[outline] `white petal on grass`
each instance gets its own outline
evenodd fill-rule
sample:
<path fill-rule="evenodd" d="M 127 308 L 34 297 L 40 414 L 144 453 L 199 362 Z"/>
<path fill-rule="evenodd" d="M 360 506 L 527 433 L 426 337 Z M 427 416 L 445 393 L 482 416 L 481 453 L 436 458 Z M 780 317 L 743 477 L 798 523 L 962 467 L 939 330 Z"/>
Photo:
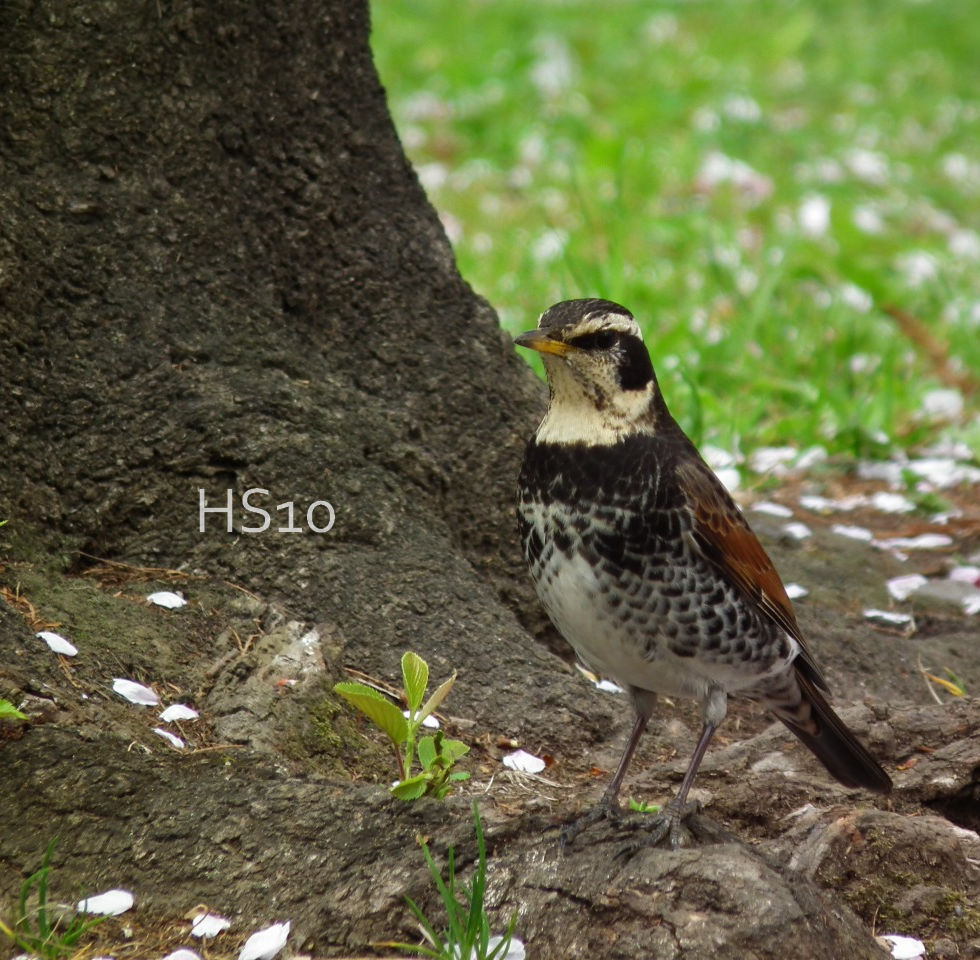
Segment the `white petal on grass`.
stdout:
<path fill-rule="evenodd" d="M 859 313 L 868 313 L 873 305 L 873 300 L 871 296 L 868 292 L 854 284 L 846 283 L 841 286 L 838 291 L 841 302 L 852 309 Z"/>
<path fill-rule="evenodd" d="M 201 960 L 200 955 L 196 952 L 187 948 L 179 948 L 166 956 L 163 960 Z"/>
<path fill-rule="evenodd" d="M 816 495 L 802 495 L 799 499 L 800 505 L 812 511 L 823 513 L 834 511 L 847 512 L 870 503 L 869 498 L 862 494 L 856 494 L 841 498 L 834 499 Z"/>
<path fill-rule="evenodd" d="M 290 928 L 290 922 L 274 924 L 251 935 L 243 946 L 239 954 L 239 960 L 270 960 L 284 948 L 288 939 Z"/>
<path fill-rule="evenodd" d="M 101 894 L 84 899 L 77 904 L 77 910 L 81 913 L 95 914 L 107 916 L 117 916 L 131 909 L 134 903 L 134 897 L 131 892 L 119 889 L 112 889 Z"/>
<path fill-rule="evenodd" d="M 796 448 L 788 446 L 781 447 L 761 447 L 751 453 L 748 460 L 750 468 L 755 472 L 761 474 L 773 473 L 778 474 L 786 472 L 785 467 L 796 458 L 799 452 Z"/>
<path fill-rule="evenodd" d="M 799 497 L 799 502 L 802 507 L 813 512 L 824 512 L 839 509 L 837 505 L 838 501 L 819 495 L 812 495 L 804 494 Z"/>
<path fill-rule="evenodd" d="M 542 96 L 548 99 L 556 99 L 566 94 L 574 86 L 576 78 L 576 67 L 570 49 L 564 38 L 557 34 L 544 34 L 534 39 L 539 58 L 530 70 L 530 78 Z"/>
<path fill-rule="evenodd" d="M 660 45 L 675 38 L 678 31 L 678 19 L 675 14 L 668 12 L 659 12 L 652 15 L 643 26 L 641 31 L 644 38 L 654 45 Z"/>
<path fill-rule="evenodd" d="M 544 760 L 521 749 L 506 755 L 502 759 L 503 765 L 518 772 L 536 774 L 541 772 L 545 769 L 546 765 Z"/>
<path fill-rule="evenodd" d="M 904 467 L 936 487 L 943 489 L 948 488 L 961 484 L 973 484 L 980 483 L 980 468 L 958 463 L 952 458 L 939 457 L 910 460 Z"/>
<path fill-rule="evenodd" d="M 945 177 L 958 182 L 971 179 L 971 173 L 973 166 L 970 160 L 964 154 L 955 152 L 944 155 L 941 160 L 941 168 Z"/>
<path fill-rule="evenodd" d="M 874 539 L 873 532 L 863 527 L 852 525 L 835 524 L 831 527 L 831 531 L 836 534 L 847 538 L 869 543 Z"/>
<path fill-rule="evenodd" d="M 806 235 L 812 237 L 824 236 L 829 232 L 831 204 L 827 197 L 821 194 L 811 194 L 803 199 L 797 211 L 797 220 L 802 231 Z"/>
<path fill-rule="evenodd" d="M 803 540 L 812 536 L 812 530 L 805 524 L 801 522 L 786 523 L 783 527 L 783 532 L 794 539 L 799 540 Z"/>
<path fill-rule="evenodd" d="M 912 616 L 908 614 L 882 610 L 873 608 L 863 610 L 863 615 L 866 619 L 892 626 L 905 626 L 911 624 L 912 620 Z"/>
<path fill-rule="evenodd" d="M 980 566 L 970 565 L 959 565 L 952 568 L 948 574 L 948 579 L 961 582 L 972 583 L 980 588 Z"/>
<path fill-rule="evenodd" d="M 152 689 L 128 679 L 115 678 L 113 682 L 113 691 L 134 704 L 148 706 L 156 706 L 159 702 L 159 697 Z"/>
<path fill-rule="evenodd" d="M 735 454 L 728 450 L 708 444 L 701 447 L 701 455 L 713 470 L 734 466 L 738 463 L 738 458 Z"/>
<path fill-rule="evenodd" d="M 767 199 L 773 191 L 773 184 L 771 179 L 755 170 L 743 161 L 730 157 L 719 151 L 712 151 L 704 157 L 696 178 L 696 187 L 705 192 L 713 192 L 719 185 L 730 184 L 749 199 L 757 202 Z"/>
<path fill-rule="evenodd" d="M 963 598 L 962 605 L 966 615 L 971 616 L 980 613 L 980 593 L 978 593 L 973 595 Z"/>
<path fill-rule="evenodd" d="M 919 250 L 906 253 L 899 256 L 895 262 L 895 267 L 910 287 L 918 287 L 936 278 L 938 274 L 938 263 L 934 255 L 928 252 Z"/>
<path fill-rule="evenodd" d="M 865 353 L 855 353 L 850 356 L 847 361 L 848 367 L 852 373 L 858 374 L 875 372 L 880 364 L 880 358 L 871 356 Z"/>
<path fill-rule="evenodd" d="M 826 447 L 815 445 L 804 449 L 795 459 L 793 466 L 796 471 L 806 471 L 818 464 L 826 462 L 828 458 Z"/>
<path fill-rule="evenodd" d="M 866 182 L 877 185 L 884 185 L 888 178 L 889 172 L 887 159 L 882 154 L 862 148 L 854 148 L 848 152 L 844 159 L 845 164 L 852 174 Z"/>
<path fill-rule="evenodd" d="M 452 244 L 457 244 L 462 240 L 464 232 L 463 224 L 461 220 L 446 211 L 441 211 L 438 215 L 446 234 L 447 238 Z"/>
<path fill-rule="evenodd" d="M 880 491 L 873 494 L 870 498 L 870 504 L 877 510 L 888 513 L 907 513 L 915 510 L 915 504 L 903 495 L 897 493 L 885 491 Z"/>
<path fill-rule="evenodd" d="M 884 232 L 885 226 L 882 216 L 876 208 L 868 205 L 858 205 L 852 212 L 852 222 L 857 229 L 867 234 L 880 234 Z"/>
<path fill-rule="evenodd" d="M 948 237 L 948 245 L 951 254 L 961 259 L 975 261 L 980 259 L 980 235 L 975 231 L 968 229 L 957 229 Z"/>
<path fill-rule="evenodd" d="M 792 509 L 781 504 L 768 501 L 760 501 L 752 505 L 751 511 L 781 518 L 790 518 L 793 514 Z"/>
<path fill-rule="evenodd" d="M 729 493 L 734 493 L 739 490 L 741 483 L 741 476 L 740 471 L 736 468 L 732 467 L 730 468 L 722 468 L 715 471 L 717 477 Z"/>
<path fill-rule="evenodd" d="M 217 914 L 203 913 L 193 919 L 190 932 L 192 936 L 199 938 L 213 938 L 231 926 L 231 921 Z"/>
<path fill-rule="evenodd" d="M 881 548 L 891 550 L 940 549 L 953 545 L 953 538 L 945 534 L 926 533 L 913 537 L 899 537 L 875 541 L 875 545 Z"/>
<path fill-rule="evenodd" d="M 962 414 L 964 407 L 964 398 L 958 389 L 937 389 L 927 392 L 922 399 L 922 413 L 929 417 L 941 419 L 954 420 Z"/>
<path fill-rule="evenodd" d="M 76 647 L 64 637 L 57 633 L 52 631 L 42 631 L 35 634 L 38 638 L 42 639 L 53 652 L 66 656 L 75 656 L 78 652 Z"/>
<path fill-rule="evenodd" d="M 434 715 L 430 714 L 424 718 L 421 726 L 432 729 L 437 729 L 441 726 L 439 720 Z M 403 715 L 406 719 L 412 719 L 409 711 L 402 711 Z"/>
<path fill-rule="evenodd" d="M 184 740 L 169 731 L 162 728 L 153 728 L 153 732 L 165 739 L 176 749 L 183 749 L 185 745 Z"/>
<path fill-rule="evenodd" d="M 446 166 L 437 162 L 422 163 L 416 167 L 416 173 L 421 184 L 426 191 L 436 190 L 444 186 L 448 182 L 449 172 Z"/>
<path fill-rule="evenodd" d="M 800 584 L 791 582 L 785 585 L 785 589 L 788 597 L 792 600 L 800 599 L 809 595 L 810 591 Z"/>
<path fill-rule="evenodd" d="M 567 235 L 564 231 L 551 229 L 540 235 L 532 242 L 530 250 L 532 258 L 539 263 L 545 263 L 553 261 L 561 257 L 567 242 Z"/>
<path fill-rule="evenodd" d="M 747 95 L 739 94 L 732 94 L 727 96 L 722 105 L 722 111 L 729 119 L 749 123 L 758 122 L 762 116 L 762 110 L 757 101 Z"/>
<path fill-rule="evenodd" d="M 153 604 L 164 607 L 168 609 L 179 609 L 188 603 L 180 594 L 170 591 L 159 591 L 148 595 L 146 599 Z"/>
<path fill-rule="evenodd" d="M 513 937 L 508 945 L 507 952 L 502 956 L 501 960 L 525 960 L 526 956 L 524 945 L 520 940 Z M 488 951 L 488 956 L 503 940 L 503 936 L 495 935 L 489 938 L 487 943 Z"/>
<path fill-rule="evenodd" d="M 887 934 L 880 937 L 886 944 L 891 953 L 893 960 L 918 960 L 925 957 L 925 947 L 921 940 L 911 937 L 894 934 Z"/>
<path fill-rule="evenodd" d="M 888 580 L 886 584 L 889 595 L 894 599 L 898 601 L 904 601 L 917 590 L 928 582 L 927 578 L 920 574 L 911 574 L 897 577 Z"/>
<path fill-rule="evenodd" d="M 172 722 L 180 720 L 193 720 L 199 718 L 199 713 L 195 710 L 183 704 L 172 704 L 166 708 L 159 714 L 159 718 L 166 722 Z"/>

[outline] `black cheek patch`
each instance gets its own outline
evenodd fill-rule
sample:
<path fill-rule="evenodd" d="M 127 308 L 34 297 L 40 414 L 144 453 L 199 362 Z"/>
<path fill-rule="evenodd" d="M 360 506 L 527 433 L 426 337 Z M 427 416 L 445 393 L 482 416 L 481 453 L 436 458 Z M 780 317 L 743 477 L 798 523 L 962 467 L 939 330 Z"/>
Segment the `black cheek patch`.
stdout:
<path fill-rule="evenodd" d="M 623 337 L 621 345 L 621 353 L 618 370 L 620 386 L 625 390 L 642 390 L 653 378 L 653 369 L 649 354 L 644 344 L 638 337 L 628 335 Z"/>

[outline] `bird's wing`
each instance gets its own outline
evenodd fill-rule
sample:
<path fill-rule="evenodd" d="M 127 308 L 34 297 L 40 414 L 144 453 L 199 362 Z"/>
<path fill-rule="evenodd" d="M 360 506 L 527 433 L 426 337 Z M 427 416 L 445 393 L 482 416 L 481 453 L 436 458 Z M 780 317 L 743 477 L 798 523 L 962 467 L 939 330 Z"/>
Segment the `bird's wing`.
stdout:
<path fill-rule="evenodd" d="M 771 620 L 797 641 L 801 650 L 796 663 L 819 688 L 827 690 L 827 684 L 808 649 L 784 586 L 769 557 L 732 499 L 715 475 L 700 457 L 681 460 L 677 466 L 678 478 L 687 498 L 687 507 L 693 522 L 691 534 L 696 545 L 707 560 L 711 563 Z"/>

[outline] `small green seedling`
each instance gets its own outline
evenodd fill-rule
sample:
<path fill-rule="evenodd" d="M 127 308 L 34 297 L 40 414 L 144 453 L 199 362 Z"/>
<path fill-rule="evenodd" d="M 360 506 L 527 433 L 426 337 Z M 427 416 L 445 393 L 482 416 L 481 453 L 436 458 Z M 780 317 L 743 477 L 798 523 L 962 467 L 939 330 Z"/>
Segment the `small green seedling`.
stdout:
<path fill-rule="evenodd" d="M 628 801 L 628 807 L 630 811 L 645 814 L 652 814 L 660 811 L 660 805 L 648 803 L 644 801 L 637 801 L 630 797 Z"/>
<path fill-rule="evenodd" d="M 18 901 L 16 918 L 11 927 L 0 919 L 0 933 L 11 939 L 18 948 L 44 960 L 58 960 L 74 952 L 78 941 L 92 929 L 107 918 L 103 916 L 92 918 L 76 914 L 62 927 L 61 910 L 48 904 L 48 881 L 51 868 L 51 858 L 58 838 L 54 838 L 48 846 L 39 869 L 23 882 Z M 35 887 L 37 903 L 32 909 L 28 905 Z"/>
<path fill-rule="evenodd" d="M 456 679 L 455 673 L 447 680 L 423 703 L 428 681 L 428 664 L 414 652 L 405 652 L 401 661 L 404 688 L 403 693 L 408 709 L 408 717 L 390 700 L 366 685 L 355 682 L 343 682 L 335 684 L 334 691 L 363 713 L 385 733 L 393 745 L 398 766 L 399 780 L 391 788 L 392 794 L 400 799 L 411 800 L 426 795 L 442 798 L 450 792 L 454 783 L 467 779 L 470 774 L 452 769 L 457 760 L 468 752 L 469 747 L 460 741 L 445 737 L 440 729 L 415 741 L 424 720 L 435 712 L 448 695 Z M 416 758 L 421 772 L 413 772 Z"/>
<path fill-rule="evenodd" d="M 508 923 L 503 936 L 490 936 L 485 902 L 486 880 L 486 847 L 477 802 L 473 800 L 473 811 L 477 848 L 477 860 L 475 874 L 470 884 L 456 884 L 454 849 L 450 846 L 447 856 L 447 874 L 445 880 L 436 864 L 426 842 L 419 838 L 428 869 L 440 895 L 447 917 L 447 928 L 440 934 L 413 900 L 406 898 L 421 927 L 429 946 L 398 943 L 393 946 L 436 960 L 504 960 L 508 957 L 517 920 L 516 909 Z M 462 902 L 457 898 L 457 888 L 461 888 Z"/>
<path fill-rule="evenodd" d="M 8 700 L 0 698 L 0 719 L 25 720 L 28 718 L 20 711 Z"/>

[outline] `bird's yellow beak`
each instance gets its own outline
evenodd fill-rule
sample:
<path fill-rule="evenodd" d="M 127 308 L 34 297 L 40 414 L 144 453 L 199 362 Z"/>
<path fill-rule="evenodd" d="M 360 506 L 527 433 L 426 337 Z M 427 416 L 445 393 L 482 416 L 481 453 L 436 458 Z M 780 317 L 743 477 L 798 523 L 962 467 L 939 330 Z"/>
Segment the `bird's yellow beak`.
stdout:
<path fill-rule="evenodd" d="M 521 334 L 513 340 L 516 345 L 543 353 L 564 356 L 575 349 L 572 345 L 553 338 L 539 328 Z"/>

